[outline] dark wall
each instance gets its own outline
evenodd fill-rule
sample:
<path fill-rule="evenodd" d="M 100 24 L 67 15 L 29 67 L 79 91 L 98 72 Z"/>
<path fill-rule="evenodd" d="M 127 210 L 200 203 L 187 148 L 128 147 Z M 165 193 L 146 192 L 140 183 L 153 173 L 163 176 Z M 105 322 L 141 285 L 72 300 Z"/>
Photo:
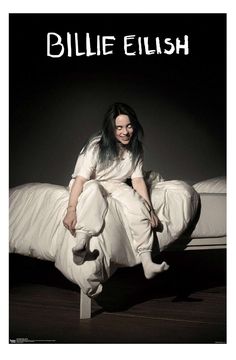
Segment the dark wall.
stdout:
<path fill-rule="evenodd" d="M 226 174 L 226 91 L 225 87 L 226 69 L 226 16 L 222 14 L 104 14 L 10 14 L 10 186 L 28 182 L 46 182 L 67 185 L 82 144 L 91 134 L 100 128 L 104 113 L 111 102 L 118 101 L 125 102 L 134 107 L 145 130 L 145 168 L 158 170 L 166 179 L 185 179 L 195 181 Z M 118 43 L 124 35 L 133 34 L 152 37 L 178 37 L 189 35 L 190 54 L 124 56 L 118 45 L 113 56 L 74 57 L 53 59 L 46 56 L 46 36 L 48 32 L 56 32 L 64 36 L 68 32 L 77 32 L 82 37 L 87 31 L 92 35 L 116 35 Z"/>

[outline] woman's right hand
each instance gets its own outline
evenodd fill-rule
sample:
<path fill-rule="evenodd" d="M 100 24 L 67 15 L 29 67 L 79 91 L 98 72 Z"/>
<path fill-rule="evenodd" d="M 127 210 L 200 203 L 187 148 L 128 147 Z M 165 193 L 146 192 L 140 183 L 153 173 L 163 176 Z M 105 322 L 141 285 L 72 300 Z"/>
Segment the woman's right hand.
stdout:
<path fill-rule="evenodd" d="M 75 236 L 76 230 L 75 232 L 75 227 L 77 222 L 76 209 L 77 202 L 80 195 L 83 190 L 84 185 L 87 180 L 81 176 L 77 176 L 75 179 L 71 188 L 70 195 L 68 203 L 67 212 L 65 218 L 63 219 L 63 223 L 66 228 L 70 231 L 73 236 Z"/>
<path fill-rule="evenodd" d="M 75 228 L 77 221 L 76 210 L 69 210 L 68 208 L 65 218 L 63 219 L 63 223 L 65 227 L 65 228 L 69 230 L 74 237 L 75 235 Z"/>

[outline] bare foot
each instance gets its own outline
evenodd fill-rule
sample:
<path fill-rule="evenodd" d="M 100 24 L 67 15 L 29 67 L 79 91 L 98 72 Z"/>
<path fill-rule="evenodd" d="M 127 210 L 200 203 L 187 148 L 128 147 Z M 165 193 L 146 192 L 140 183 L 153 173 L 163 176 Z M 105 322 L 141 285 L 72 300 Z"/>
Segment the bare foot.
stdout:
<path fill-rule="evenodd" d="M 145 277 L 148 279 L 152 279 L 154 277 L 159 273 L 161 273 L 169 269 L 169 265 L 164 261 L 160 264 L 158 264 L 151 262 L 145 265 L 144 272 Z"/>

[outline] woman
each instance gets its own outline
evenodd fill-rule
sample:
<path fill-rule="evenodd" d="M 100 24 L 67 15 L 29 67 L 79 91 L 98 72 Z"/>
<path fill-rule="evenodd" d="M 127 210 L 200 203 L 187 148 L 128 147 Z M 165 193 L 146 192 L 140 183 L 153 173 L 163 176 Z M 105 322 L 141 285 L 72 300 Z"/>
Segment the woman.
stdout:
<path fill-rule="evenodd" d="M 166 262 L 159 264 L 154 263 L 151 258 L 153 239 L 153 230 L 158 224 L 158 219 L 153 208 L 143 176 L 143 149 L 141 139 L 143 135 L 143 129 L 133 109 L 124 103 L 114 103 L 108 110 L 105 116 L 102 129 L 98 134 L 90 139 L 82 150 L 77 161 L 70 185 L 70 196 L 66 215 L 63 221 L 64 225 L 77 240 L 76 246 L 72 249 L 74 262 L 79 265 L 83 263 L 88 250 L 89 239 L 99 233 L 103 226 L 107 208 L 106 198 L 110 196 L 120 203 L 128 221 L 134 243 L 134 248 L 139 255 L 144 271 L 145 277 L 149 279 L 169 268 Z M 83 206 L 77 204 L 79 197 L 83 197 Z M 132 187 L 126 184 L 127 178 L 131 178 Z"/>

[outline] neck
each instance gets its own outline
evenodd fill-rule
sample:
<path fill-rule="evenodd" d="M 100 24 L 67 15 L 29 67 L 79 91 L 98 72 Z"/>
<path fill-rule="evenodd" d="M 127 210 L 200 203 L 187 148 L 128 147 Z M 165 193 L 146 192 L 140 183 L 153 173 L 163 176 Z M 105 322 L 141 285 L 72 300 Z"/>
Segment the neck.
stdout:
<path fill-rule="evenodd" d="M 121 159 L 122 159 L 124 154 L 127 149 L 127 146 L 123 144 L 118 142 L 117 144 L 118 152 L 118 158 Z"/>
<path fill-rule="evenodd" d="M 125 145 L 126 144 L 122 144 L 122 143 L 117 141 L 118 148 L 121 149 L 127 149 L 129 144 Z"/>

